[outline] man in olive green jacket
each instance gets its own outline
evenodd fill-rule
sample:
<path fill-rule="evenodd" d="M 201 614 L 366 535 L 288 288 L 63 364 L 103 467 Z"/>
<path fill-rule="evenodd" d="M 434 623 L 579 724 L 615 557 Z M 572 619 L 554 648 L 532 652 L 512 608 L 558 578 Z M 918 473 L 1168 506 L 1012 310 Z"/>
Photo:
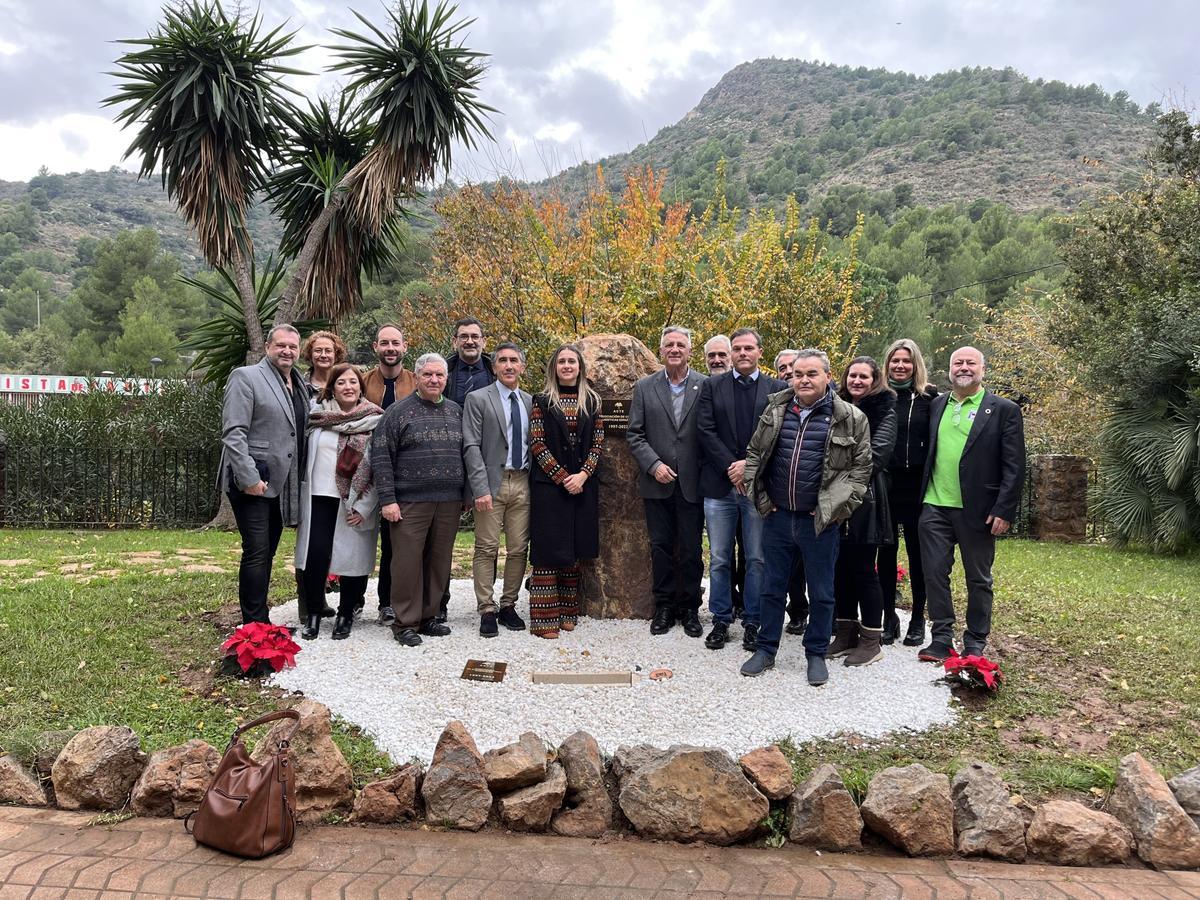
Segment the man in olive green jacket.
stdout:
<path fill-rule="evenodd" d="M 860 505 L 866 493 L 872 469 L 869 428 L 865 414 L 832 392 L 828 356 L 820 350 L 801 350 L 794 363 L 790 390 L 772 394 L 749 444 L 744 479 L 758 511 L 763 517 L 763 549 L 766 565 L 760 600 L 760 628 L 756 652 L 741 668 L 742 675 L 756 676 L 773 667 L 782 631 L 788 583 L 795 552 L 803 556 L 811 615 L 804 638 L 808 681 L 813 686 L 823 685 L 828 678 L 825 656 L 833 626 L 834 604 L 834 571 L 839 545 L 839 526 Z"/>

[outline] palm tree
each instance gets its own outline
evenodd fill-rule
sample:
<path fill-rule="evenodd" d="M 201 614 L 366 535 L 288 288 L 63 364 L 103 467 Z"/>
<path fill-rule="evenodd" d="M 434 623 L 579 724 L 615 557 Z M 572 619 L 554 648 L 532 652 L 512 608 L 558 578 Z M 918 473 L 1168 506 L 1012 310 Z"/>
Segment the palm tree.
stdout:
<path fill-rule="evenodd" d="M 301 73 L 280 63 L 305 49 L 293 45 L 294 34 L 275 29 L 264 35 L 260 18 L 226 14 L 217 0 L 193 0 L 164 11 L 164 22 L 147 38 L 125 42 L 136 48 L 118 59 L 119 90 L 104 103 L 122 107 L 116 121 L 139 129 L 126 154 L 141 156 L 141 176 L 160 171 L 164 187 L 194 230 L 206 259 L 237 287 L 250 359 L 261 358 L 263 343 L 262 307 L 267 299 L 276 299 L 274 323 L 294 322 L 299 314 L 337 319 L 356 307 L 361 295 L 360 272 L 380 266 L 393 251 L 403 203 L 439 171 L 448 171 L 454 142 L 470 147 L 489 135 L 483 119 L 492 110 L 477 98 L 486 55 L 464 48 L 457 36 L 471 21 L 452 22 L 455 6 L 404 3 L 388 13 L 388 26 L 381 30 L 356 13 L 368 32 L 334 31 L 347 43 L 333 48 L 341 60 L 332 68 L 352 78 L 337 106 L 322 100 L 301 111 L 291 101 L 283 76 Z M 259 297 L 253 273 L 254 248 L 246 226 L 246 208 L 258 191 L 264 192 L 286 227 L 277 258 L 292 265 L 290 279 L 278 298 Z"/>

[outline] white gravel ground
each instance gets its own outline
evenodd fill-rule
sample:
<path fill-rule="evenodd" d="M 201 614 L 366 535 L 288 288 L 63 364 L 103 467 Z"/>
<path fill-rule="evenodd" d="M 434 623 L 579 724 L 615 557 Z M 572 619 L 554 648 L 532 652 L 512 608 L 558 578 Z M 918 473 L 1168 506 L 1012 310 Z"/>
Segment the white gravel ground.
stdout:
<path fill-rule="evenodd" d="M 367 591 L 367 611 L 347 641 L 331 641 L 332 620 L 324 620 L 319 640 L 302 641 L 295 668 L 276 674 L 272 683 L 285 689 L 299 691 L 366 730 L 396 761 L 430 760 L 441 730 L 450 719 L 463 720 L 482 751 L 512 742 L 526 729 L 555 744 L 577 729 L 591 733 L 606 753 L 623 744 L 643 742 L 662 747 L 677 743 L 718 746 L 738 754 L 789 735 L 796 741 L 850 731 L 869 737 L 952 722 L 951 694 L 937 667 L 917 661 L 915 647 L 885 647 L 882 661 L 853 670 L 832 659 L 829 684 L 817 690 L 807 685 L 801 637 L 785 634 L 774 669 L 755 679 L 740 676 L 738 669 L 748 655 L 740 648 L 741 628 L 733 626 L 734 642 L 715 652 L 677 627 L 665 636 L 651 636 L 647 621 L 581 619 L 577 629 L 554 642 L 501 628 L 498 638 L 480 638 L 471 581 L 462 578 L 451 585 L 450 637 L 426 638 L 418 649 L 399 646 L 388 629 L 374 623 L 374 581 Z M 545 670 L 636 671 L 632 687 L 532 684 L 531 673 Z M 469 658 L 508 662 L 507 675 L 501 683 L 477 683 L 459 678 Z M 274 609 L 274 622 L 296 622 L 293 603 Z M 674 678 L 653 683 L 646 675 L 660 665 L 673 669 Z M 523 592 L 516 608 L 527 619 L 527 598 Z M 701 616 L 707 631 L 710 621 L 705 610 Z"/>

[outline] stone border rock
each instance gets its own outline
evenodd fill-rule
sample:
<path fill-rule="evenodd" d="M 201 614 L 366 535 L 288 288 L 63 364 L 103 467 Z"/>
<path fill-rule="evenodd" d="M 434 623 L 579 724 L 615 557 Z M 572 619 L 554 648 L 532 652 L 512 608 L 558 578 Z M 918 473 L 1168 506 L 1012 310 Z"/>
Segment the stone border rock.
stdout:
<path fill-rule="evenodd" d="M 388 824 L 423 821 L 429 825 L 475 830 L 489 824 L 502 828 L 596 838 L 626 828 L 647 839 L 727 845 L 769 836 L 820 850 L 859 851 L 866 831 L 912 856 L 963 856 L 1081 866 L 1122 864 L 1135 856 L 1155 868 L 1200 868 L 1200 765 L 1167 781 L 1137 752 L 1122 758 L 1107 813 L 1073 801 L 1051 800 L 1034 809 L 1010 794 L 999 771 L 985 762 L 968 762 L 950 779 L 919 764 L 884 769 L 873 776 L 860 806 L 833 765 L 820 765 L 798 786 L 786 757 L 775 745 L 735 758 L 724 750 L 683 745 L 661 749 L 646 745 L 622 746 L 606 763 L 593 737 L 578 731 L 554 749 L 528 731 L 513 744 L 481 753 L 461 721 L 447 724 L 428 770 L 415 761 L 355 792 L 346 760 L 331 738 L 329 709 L 305 699 L 297 705 L 302 721 L 291 743 L 299 812 L 304 822 L 347 812 L 355 823 Z M 157 752 L 147 761 L 135 733 L 124 727 L 98 726 L 78 732 L 46 732 L 32 772 L 11 756 L 0 758 L 0 804 L 106 810 L 130 808 L 138 815 L 182 817 L 196 808 L 219 763 L 220 751 L 199 739 Z"/>

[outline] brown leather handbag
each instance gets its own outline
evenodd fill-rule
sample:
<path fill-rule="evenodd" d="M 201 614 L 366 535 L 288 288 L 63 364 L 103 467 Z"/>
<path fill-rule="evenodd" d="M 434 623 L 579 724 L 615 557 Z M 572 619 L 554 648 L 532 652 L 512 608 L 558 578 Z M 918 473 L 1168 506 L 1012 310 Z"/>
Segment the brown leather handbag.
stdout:
<path fill-rule="evenodd" d="M 262 716 L 240 726 L 234 731 L 213 780 L 202 799 L 197 811 L 185 818 L 185 829 L 194 815 L 190 832 L 198 843 L 244 858 L 259 859 L 288 848 L 293 843 L 295 832 L 295 780 L 288 754 L 290 740 L 299 724 L 300 716 L 296 710 L 286 709 Z M 254 762 L 241 738 L 242 733 L 259 725 L 286 718 L 296 722 L 264 762 Z"/>

